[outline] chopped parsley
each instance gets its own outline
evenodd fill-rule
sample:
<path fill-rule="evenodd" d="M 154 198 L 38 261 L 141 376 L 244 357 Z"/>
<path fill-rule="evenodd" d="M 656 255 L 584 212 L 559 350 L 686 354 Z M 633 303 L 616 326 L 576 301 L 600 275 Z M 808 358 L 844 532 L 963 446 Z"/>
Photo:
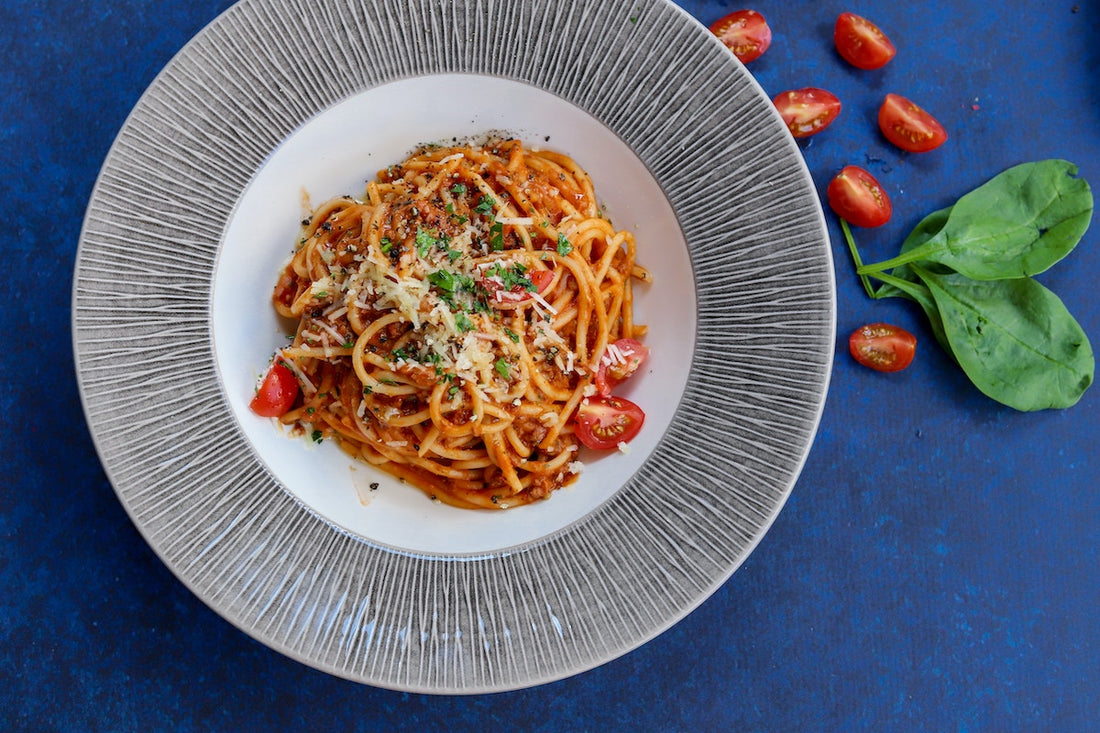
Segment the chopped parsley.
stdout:
<path fill-rule="evenodd" d="M 465 223 L 470 219 L 466 216 L 461 214 L 456 213 L 453 203 L 447 203 L 445 207 L 446 210 L 450 215 L 453 222 L 460 225 Z"/>
<path fill-rule="evenodd" d="M 321 443 L 323 440 L 323 434 L 321 430 L 314 430 L 311 434 L 311 440 L 315 443 Z"/>
<path fill-rule="evenodd" d="M 500 251 L 504 249 L 503 234 L 503 224 L 497 220 L 490 226 L 490 249 L 493 251 Z"/>
<path fill-rule="evenodd" d="M 479 199 L 475 209 L 479 213 L 487 215 L 492 212 L 496 202 L 492 197 L 483 194 Z"/>
<path fill-rule="evenodd" d="M 502 357 L 497 359 L 494 365 L 495 370 L 504 380 L 510 380 L 510 374 L 509 365 L 505 358 Z"/>
<path fill-rule="evenodd" d="M 520 339 L 520 336 L 509 328 L 503 328 L 505 334 L 514 342 L 518 343 Z"/>
<path fill-rule="evenodd" d="M 463 333 L 470 331 L 474 329 L 474 325 L 462 311 L 455 314 L 455 323 L 458 330 Z"/>
<path fill-rule="evenodd" d="M 557 253 L 563 257 L 568 255 L 573 250 L 573 246 L 565 236 L 565 235 L 559 232 L 557 239 Z"/>
<path fill-rule="evenodd" d="M 380 241 L 380 249 L 383 254 L 389 254 L 389 253 L 393 246 L 393 243 L 391 239 L 387 237 L 383 237 Z"/>
<path fill-rule="evenodd" d="M 450 192 L 456 195 L 460 195 L 465 194 L 467 189 L 464 183 L 457 183 L 451 187 Z"/>
<path fill-rule="evenodd" d="M 455 307 L 453 296 L 460 291 L 474 292 L 475 282 L 470 276 L 444 269 L 440 269 L 429 273 L 427 277 L 429 282 L 441 291 L 441 297 L 450 307 Z"/>
<path fill-rule="evenodd" d="M 431 231 L 418 226 L 415 240 L 417 252 L 421 258 L 425 258 L 434 246 L 444 245 L 444 240 Z"/>
<path fill-rule="evenodd" d="M 485 270 L 485 276 L 492 278 L 499 278 L 503 290 L 510 291 L 517 287 L 529 292 L 538 290 L 530 278 L 526 276 L 527 268 L 519 262 L 509 267 L 504 267 L 498 261 Z"/>

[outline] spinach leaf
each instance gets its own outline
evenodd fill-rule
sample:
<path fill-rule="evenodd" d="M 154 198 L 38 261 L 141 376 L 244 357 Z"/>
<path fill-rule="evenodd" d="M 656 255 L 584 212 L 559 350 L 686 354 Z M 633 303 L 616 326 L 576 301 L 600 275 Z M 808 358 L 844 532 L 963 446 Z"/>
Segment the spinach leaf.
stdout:
<path fill-rule="evenodd" d="M 1055 294 L 1031 278 L 987 281 L 973 280 L 959 274 L 939 274 L 913 264 L 910 269 L 925 284 L 941 318 L 944 335 L 956 360 L 973 383 L 986 395 L 1002 403 L 1022 411 L 1068 407 L 1074 405 L 1093 381 L 1095 360 L 1091 346 L 1083 330 Z"/>
<path fill-rule="evenodd" d="M 1044 271 L 1072 251 L 1089 225 L 1093 208 L 1092 192 L 1084 179 L 1075 178 L 1077 167 L 1066 161 L 1053 159 L 1022 164 L 1008 169 L 959 199 L 953 207 L 932 214 L 921 223 L 910 237 L 914 243 L 895 258 L 858 268 L 860 276 L 886 271 L 914 262 L 937 263 L 976 280 L 994 280 L 1026 277 Z"/>

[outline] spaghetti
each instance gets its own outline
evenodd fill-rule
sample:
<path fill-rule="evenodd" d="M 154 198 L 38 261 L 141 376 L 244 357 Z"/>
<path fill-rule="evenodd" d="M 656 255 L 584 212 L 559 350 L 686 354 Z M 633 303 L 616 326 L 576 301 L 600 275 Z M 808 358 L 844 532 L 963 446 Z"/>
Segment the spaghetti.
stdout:
<path fill-rule="evenodd" d="M 324 202 L 305 220 L 296 251 L 273 289 L 277 313 L 298 321 L 293 343 L 277 352 L 275 361 L 293 372 L 302 391 L 279 421 L 321 439 L 332 438 L 348 453 L 414 485 L 440 501 L 466 508 L 506 508 L 530 503 L 575 480 L 581 469 L 575 412 L 597 392 L 596 374 L 622 361 L 621 338 L 633 343 L 646 332 L 633 318 L 633 281 L 651 278 L 636 262 L 633 234 L 616 230 L 600 212 L 588 174 L 565 154 L 525 148 L 519 140 L 499 140 L 479 145 L 429 146 L 379 173 L 361 200 L 346 196 Z"/>

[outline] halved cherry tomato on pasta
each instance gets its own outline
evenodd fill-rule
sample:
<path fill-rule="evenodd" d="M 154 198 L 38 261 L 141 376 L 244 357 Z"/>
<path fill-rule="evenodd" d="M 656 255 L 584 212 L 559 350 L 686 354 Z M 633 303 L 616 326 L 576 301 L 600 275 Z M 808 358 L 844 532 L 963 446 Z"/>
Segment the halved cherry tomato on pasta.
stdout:
<path fill-rule="evenodd" d="M 250 403 L 251 410 L 258 415 L 265 417 L 279 417 L 286 413 L 294 403 L 297 397 L 299 389 L 298 380 L 292 371 L 281 363 L 275 361 L 270 368 L 261 383 Z"/>
<path fill-rule="evenodd" d="M 905 97 L 892 93 L 887 95 L 878 113 L 878 123 L 882 132 L 890 142 L 902 149 L 911 152 L 926 152 L 937 148 L 947 140 L 948 135 L 943 126 L 929 113 Z"/>
<path fill-rule="evenodd" d="M 834 33 L 834 41 L 838 52 L 844 59 L 857 68 L 869 70 L 881 68 L 896 55 L 896 47 L 877 25 L 862 17 L 849 12 L 839 14 L 836 23 Z"/>
<path fill-rule="evenodd" d="M 500 307 L 504 307 L 525 302 L 531 299 L 533 292 L 542 293 L 547 289 L 553 280 L 554 274 L 551 269 L 541 269 L 528 272 L 526 277 L 536 289 L 533 291 L 526 287 L 525 283 L 514 284 L 509 287 L 500 277 L 484 276 L 478 280 L 478 284 L 488 293 L 490 304 Z"/>
<path fill-rule="evenodd" d="M 773 99 L 773 103 L 793 136 L 797 138 L 808 137 L 824 129 L 836 119 L 842 109 L 841 101 L 829 91 L 818 88 L 808 87 L 800 89 L 781 92 Z"/>
<path fill-rule="evenodd" d="M 605 396 L 610 394 L 613 388 L 633 375 L 647 358 L 649 354 L 649 349 L 638 341 L 631 338 L 621 338 L 610 345 L 602 358 L 596 375 L 595 384 L 599 393 Z"/>
<path fill-rule="evenodd" d="M 852 333 L 849 339 L 850 352 L 857 362 L 864 366 L 883 372 L 896 372 L 907 368 L 914 358 L 917 341 L 914 335 L 902 328 L 884 323 L 873 323 L 862 326 Z"/>
<path fill-rule="evenodd" d="M 867 171 L 857 166 L 850 165 L 844 167 L 833 179 L 827 187 L 827 196 L 829 204 L 836 214 L 851 224 L 862 227 L 876 227 L 884 224 L 892 217 L 892 204 L 881 184 Z"/>
<path fill-rule="evenodd" d="M 770 45 L 772 38 L 772 32 L 763 15 L 753 10 L 738 10 L 719 19 L 710 26 L 710 30 L 745 64 L 760 57 Z"/>
<path fill-rule="evenodd" d="M 638 434 L 643 424 L 645 415 L 639 406 L 623 398 L 598 395 L 586 398 L 580 403 L 574 419 L 576 437 L 587 447 L 598 450 L 610 450 L 630 441 Z"/>

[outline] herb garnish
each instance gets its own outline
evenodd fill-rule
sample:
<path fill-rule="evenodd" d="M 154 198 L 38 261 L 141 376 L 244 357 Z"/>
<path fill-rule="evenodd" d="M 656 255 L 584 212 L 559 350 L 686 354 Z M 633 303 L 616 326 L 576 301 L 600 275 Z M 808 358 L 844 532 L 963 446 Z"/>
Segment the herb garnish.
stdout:
<path fill-rule="evenodd" d="M 572 245 L 563 233 L 559 233 L 557 239 L 557 247 L 556 245 L 557 253 L 561 256 L 567 256 L 573 249 Z"/>
<path fill-rule="evenodd" d="M 476 212 L 487 215 L 492 212 L 496 202 L 492 197 L 483 194 L 479 199 L 475 209 Z"/>

